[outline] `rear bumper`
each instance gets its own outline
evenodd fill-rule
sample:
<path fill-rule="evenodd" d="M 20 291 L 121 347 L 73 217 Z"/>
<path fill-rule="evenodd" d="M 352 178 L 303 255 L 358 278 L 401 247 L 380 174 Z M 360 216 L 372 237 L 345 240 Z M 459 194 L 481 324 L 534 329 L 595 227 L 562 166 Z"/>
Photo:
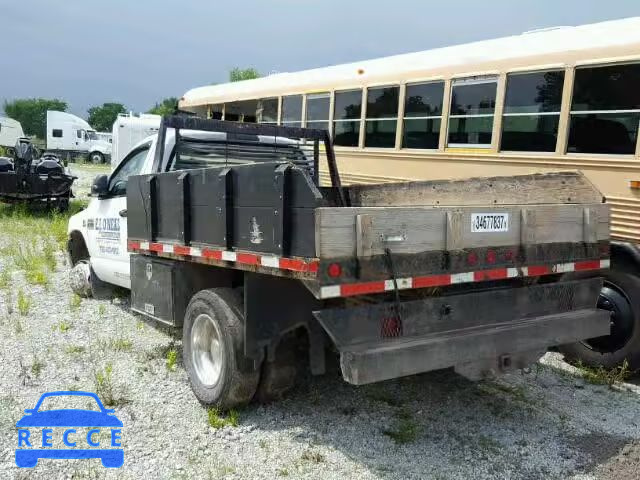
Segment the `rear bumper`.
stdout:
<path fill-rule="evenodd" d="M 602 281 L 597 278 L 577 281 L 499 290 L 492 290 L 402 302 L 399 307 L 401 321 L 397 320 L 395 304 L 383 303 L 346 309 L 332 309 L 314 313 L 340 351 L 342 372 L 345 380 L 354 384 L 363 384 L 450 367 L 465 371 L 473 364 L 486 366 L 486 370 L 520 368 L 550 347 L 608 334 L 610 329 L 609 313 L 595 308 Z"/>

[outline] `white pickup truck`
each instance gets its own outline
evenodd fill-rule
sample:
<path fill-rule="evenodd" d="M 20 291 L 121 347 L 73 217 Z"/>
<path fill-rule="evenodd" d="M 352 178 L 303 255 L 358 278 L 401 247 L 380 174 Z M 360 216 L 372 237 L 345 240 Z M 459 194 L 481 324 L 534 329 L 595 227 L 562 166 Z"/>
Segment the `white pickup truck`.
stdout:
<path fill-rule="evenodd" d="M 132 311 L 183 329 L 183 359 L 194 393 L 201 402 L 231 408 L 251 401 L 275 399 L 291 387 L 302 364 L 296 353 L 306 347 L 311 373 L 323 374 L 327 348 L 339 351 L 343 379 L 353 384 L 362 384 L 449 367 L 472 379 L 525 367 L 539 358 L 548 347 L 610 335 L 610 314 L 595 305 L 602 285 L 601 272 L 609 267 L 609 208 L 596 188 L 577 172 L 472 179 L 342 186 L 331 142 L 326 131 L 172 116 L 163 118 L 158 134 L 139 142 L 109 176 L 101 175 L 94 180 L 90 206 L 70 219 L 68 231 L 73 290 L 82 295 L 99 295 L 112 285 L 131 289 Z M 326 162 L 332 186 L 320 184 L 320 162 Z"/>

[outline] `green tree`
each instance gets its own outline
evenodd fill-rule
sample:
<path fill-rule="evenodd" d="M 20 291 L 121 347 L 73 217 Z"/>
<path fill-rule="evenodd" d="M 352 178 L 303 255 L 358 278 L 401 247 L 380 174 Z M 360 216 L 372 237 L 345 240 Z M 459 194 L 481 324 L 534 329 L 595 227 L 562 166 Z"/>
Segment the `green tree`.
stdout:
<path fill-rule="evenodd" d="M 247 68 L 243 69 L 236 67 L 229 71 L 229 81 L 234 82 L 252 79 L 260 78 L 261 76 L 257 69 L 253 68 Z"/>
<path fill-rule="evenodd" d="M 105 103 L 101 106 L 94 106 L 88 109 L 88 122 L 95 130 L 103 132 L 110 132 L 119 113 L 126 113 L 126 109 L 123 104 L 110 102 L 111 103 Z"/>
<path fill-rule="evenodd" d="M 154 106 L 147 113 L 159 115 L 164 116 L 173 114 L 178 104 L 178 98 L 174 97 L 169 97 L 164 99 L 159 103 L 156 102 Z"/>
<path fill-rule="evenodd" d="M 43 140 L 46 136 L 46 114 L 47 110 L 66 111 L 68 106 L 65 101 L 57 99 L 31 98 L 25 98 L 4 102 L 3 108 L 6 115 L 20 122 L 26 135 L 34 135 Z"/>

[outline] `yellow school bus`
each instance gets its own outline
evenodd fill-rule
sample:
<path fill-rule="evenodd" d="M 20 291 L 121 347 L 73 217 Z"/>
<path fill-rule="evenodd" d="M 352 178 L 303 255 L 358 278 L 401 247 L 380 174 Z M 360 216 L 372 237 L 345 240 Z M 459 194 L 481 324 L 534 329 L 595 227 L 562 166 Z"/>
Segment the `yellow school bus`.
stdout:
<path fill-rule="evenodd" d="M 191 89 L 180 99 L 179 108 L 212 118 L 328 129 L 334 141 L 341 179 L 346 183 L 375 183 L 389 181 L 511 175 L 560 170 L 581 170 L 602 191 L 611 207 L 612 269 L 607 274 L 599 305 L 612 311 L 612 334 L 606 338 L 594 339 L 566 350 L 588 362 L 615 366 L 625 359 L 640 367 L 640 248 L 640 145 L 637 138 L 640 122 L 640 17 L 580 26 L 543 29 L 508 37 L 292 73 L 279 73 L 258 79 Z"/>

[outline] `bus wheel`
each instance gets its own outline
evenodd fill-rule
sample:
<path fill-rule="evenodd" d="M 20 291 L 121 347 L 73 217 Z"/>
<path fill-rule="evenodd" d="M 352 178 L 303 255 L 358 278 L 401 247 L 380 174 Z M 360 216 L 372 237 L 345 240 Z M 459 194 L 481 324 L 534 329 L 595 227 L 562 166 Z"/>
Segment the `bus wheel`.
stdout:
<path fill-rule="evenodd" d="M 604 278 L 604 284 L 598 299 L 597 307 L 611 312 L 611 331 L 610 335 L 589 339 L 576 343 L 559 347 L 560 352 L 570 361 L 580 361 L 589 366 L 601 366 L 607 368 L 612 368 L 623 365 L 626 360 L 630 369 L 635 370 L 640 368 L 640 279 L 632 275 L 615 271 L 608 271 L 601 274 Z"/>
<path fill-rule="evenodd" d="M 104 163 L 104 157 L 102 153 L 98 152 L 92 152 L 90 155 L 90 159 L 93 164 L 100 164 Z"/>
<path fill-rule="evenodd" d="M 192 297 L 186 311 L 183 328 L 183 360 L 193 392 L 201 403 L 208 405 L 215 405 L 223 409 L 228 409 L 247 404 L 255 394 L 260 374 L 259 368 L 255 368 L 253 360 L 244 357 L 244 321 L 241 297 L 231 288 L 215 288 L 201 291 Z"/>

